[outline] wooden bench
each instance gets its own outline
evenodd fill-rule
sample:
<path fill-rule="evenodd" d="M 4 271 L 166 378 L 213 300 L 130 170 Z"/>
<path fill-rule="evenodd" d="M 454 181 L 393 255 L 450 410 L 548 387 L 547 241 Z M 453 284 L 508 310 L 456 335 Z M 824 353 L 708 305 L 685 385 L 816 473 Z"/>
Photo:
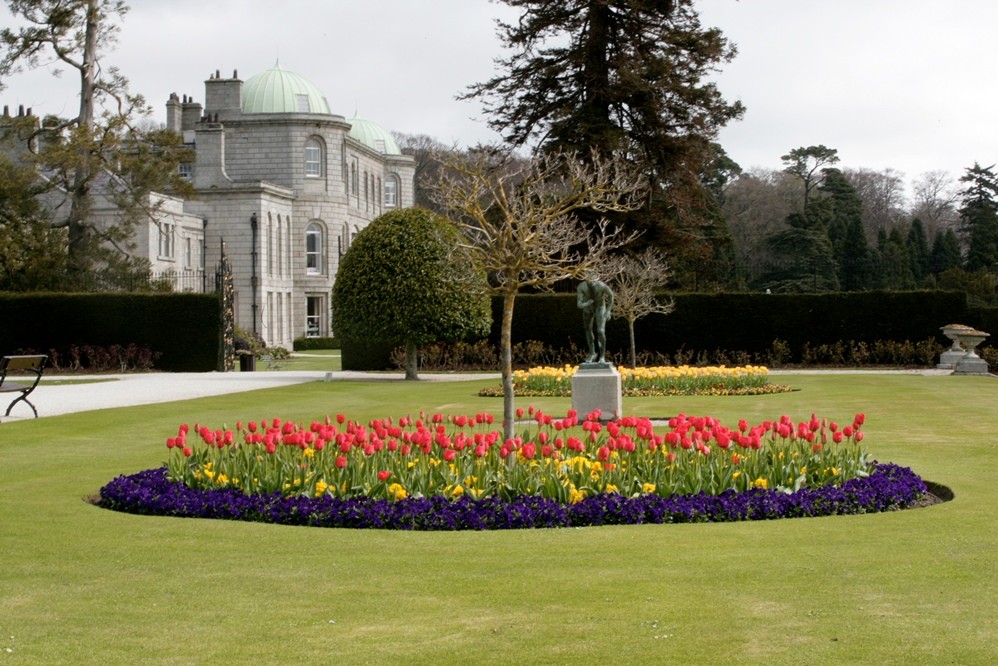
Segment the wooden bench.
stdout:
<path fill-rule="evenodd" d="M 42 376 L 47 360 L 47 355 L 18 355 L 14 356 L 5 356 L 0 359 L 0 393 L 20 393 L 8 406 L 4 416 L 9 416 L 14 405 L 22 400 L 30 406 L 36 418 L 38 417 L 37 410 L 27 397 L 37 386 Z M 18 373 L 28 375 L 28 382 L 14 382 L 8 380 L 9 373 Z M 30 375 L 34 374 L 34 382 L 30 381 Z"/>

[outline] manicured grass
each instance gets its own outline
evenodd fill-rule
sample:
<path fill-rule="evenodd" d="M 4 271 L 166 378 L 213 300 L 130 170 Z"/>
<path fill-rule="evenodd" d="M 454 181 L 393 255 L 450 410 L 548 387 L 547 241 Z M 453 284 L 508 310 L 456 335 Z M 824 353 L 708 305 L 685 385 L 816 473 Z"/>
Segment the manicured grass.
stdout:
<path fill-rule="evenodd" d="M 818 415 L 845 421 L 858 411 L 867 413 L 865 444 L 878 459 L 912 467 L 928 480 L 950 486 L 956 499 L 934 507 L 886 514 L 744 523 L 613 527 L 499 532 L 415 533 L 333 530 L 126 515 L 98 509 L 83 500 L 115 476 L 159 465 L 166 457 L 165 440 L 181 421 L 211 424 L 274 417 L 308 420 L 341 411 L 358 420 L 440 410 L 449 413 L 499 412 L 500 400 L 475 396 L 490 380 L 449 383 L 325 382 L 213 398 L 0 424 L 0 660 L 4 663 L 444 663 L 797 664 L 804 663 L 991 664 L 998 644 L 998 617 L 995 414 L 998 380 L 991 377 L 926 377 L 911 375 L 803 375 L 784 378 L 797 392 L 765 396 L 625 399 L 625 411 L 642 415 L 709 414 L 729 422 Z M 565 412 L 569 399 L 535 399 L 547 413 Z"/>
<path fill-rule="evenodd" d="M 340 350 L 309 350 L 302 352 L 295 352 L 291 358 L 274 361 L 258 359 L 256 364 L 257 370 L 284 370 L 307 371 L 341 371 L 341 361 Z"/>

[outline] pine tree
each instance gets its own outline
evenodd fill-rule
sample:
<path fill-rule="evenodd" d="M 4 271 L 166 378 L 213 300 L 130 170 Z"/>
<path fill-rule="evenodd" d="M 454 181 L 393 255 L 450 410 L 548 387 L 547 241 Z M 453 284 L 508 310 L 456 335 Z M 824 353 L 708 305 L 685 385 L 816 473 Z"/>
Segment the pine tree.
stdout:
<path fill-rule="evenodd" d="M 972 272 L 981 269 L 994 270 L 998 269 L 998 178 L 993 171 L 994 166 L 982 167 L 976 162 L 960 180 L 967 185 L 960 194 L 962 205 L 959 211 L 964 232 L 968 239 L 967 270 Z"/>
<path fill-rule="evenodd" d="M 931 253 L 923 223 L 920 218 L 915 218 L 910 225 L 906 241 L 911 264 L 911 269 L 917 283 L 921 283 L 929 273 Z"/>
<path fill-rule="evenodd" d="M 512 54 L 498 63 L 500 73 L 488 81 L 470 86 L 465 97 L 481 99 L 493 127 L 515 148 L 533 143 L 542 152 L 615 155 L 637 164 L 648 180 L 648 200 L 643 209 L 610 218 L 615 226 L 642 233 L 638 246 L 656 246 L 666 251 L 677 266 L 703 263 L 703 243 L 715 244 L 705 255 L 730 255 L 730 234 L 704 181 L 716 157 L 712 143 L 721 127 L 743 114 L 741 102 L 727 102 L 709 79 L 719 66 L 732 60 L 736 51 L 718 29 L 703 27 L 691 0 L 500 0 L 522 12 L 515 23 L 499 23 L 499 38 Z M 594 229 L 601 215 L 580 213 L 580 219 Z"/>
<path fill-rule="evenodd" d="M 963 264 L 963 257 L 958 238 L 952 229 L 948 229 L 937 232 L 933 240 L 929 268 L 932 274 L 937 275 L 953 268 L 961 268 Z"/>

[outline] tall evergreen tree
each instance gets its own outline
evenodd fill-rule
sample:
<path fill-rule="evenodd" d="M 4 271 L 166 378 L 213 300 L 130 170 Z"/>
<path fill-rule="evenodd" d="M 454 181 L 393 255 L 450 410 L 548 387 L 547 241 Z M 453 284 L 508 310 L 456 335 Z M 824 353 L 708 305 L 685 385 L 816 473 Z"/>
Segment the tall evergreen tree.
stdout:
<path fill-rule="evenodd" d="M 951 228 L 937 232 L 934 236 L 930 259 L 930 272 L 935 275 L 954 268 L 961 268 L 963 264 L 963 258 L 958 238 Z"/>
<path fill-rule="evenodd" d="M 960 210 L 961 223 L 968 240 L 967 271 L 975 271 L 981 269 L 994 270 L 998 269 L 998 176 L 993 172 L 994 166 L 982 167 L 976 161 L 974 166 L 968 169 L 960 181 L 967 184 L 960 194 L 962 204 Z"/>
<path fill-rule="evenodd" d="M 642 210 L 611 218 L 615 225 L 643 233 L 639 244 L 663 247 L 678 267 L 687 253 L 690 261 L 698 261 L 699 245 L 719 239 L 730 246 L 730 234 L 713 210 L 718 208 L 702 179 L 706 166 L 716 157 L 711 145 L 721 127 L 744 113 L 740 102 L 727 102 L 709 77 L 734 57 L 736 50 L 718 29 L 702 27 L 693 0 L 500 0 L 521 13 L 516 23 L 499 23 L 498 35 L 512 55 L 498 62 L 500 73 L 486 82 L 473 84 L 464 97 L 482 100 L 491 124 L 514 148 L 533 143 L 542 152 L 619 155 L 638 165 L 648 180 L 648 201 Z M 593 227 L 601 216 L 580 214 L 581 218 Z M 726 253 L 722 246 L 711 253 Z"/>
<path fill-rule="evenodd" d="M 803 208 L 806 209 L 810 201 L 810 195 L 821 183 L 828 168 L 839 161 L 836 149 L 832 149 L 822 145 L 801 147 L 792 150 L 780 158 L 784 163 L 784 171 L 801 179 L 804 187 L 803 194 Z"/>
<path fill-rule="evenodd" d="M 923 223 L 920 218 L 914 218 L 910 225 L 906 241 L 913 275 L 917 283 L 921 283 L 929 273 L 931 252 Z"/>
<path fill-rule="evenodd" d="M 880 261 L 882 277 L 884 282 L 884 288 L 891 290 L 908 290 L 914 288 L 915 284 L 905 237 L 898 227 L 894 227 L 889 234 L 885 232 L 886 239 L 882 244 Z"/>

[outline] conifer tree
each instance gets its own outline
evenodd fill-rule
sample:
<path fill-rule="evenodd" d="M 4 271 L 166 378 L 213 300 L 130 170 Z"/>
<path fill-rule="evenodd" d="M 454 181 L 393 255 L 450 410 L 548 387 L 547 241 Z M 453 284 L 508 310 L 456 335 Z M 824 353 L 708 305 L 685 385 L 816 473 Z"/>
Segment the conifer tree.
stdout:
<path fill-rule="evenodd" d="M 464 97 L 482 100 L 491 124 L 513 148 L 532 145 L 542 152 L 621 156 L 638 166 L 647 179 L 645 207 L 631 213 L 609 216 L 613 225 L 641 233 L 639 244 L 664 248 L 676 264 L 704 261 L 697 253 L 706 241 L 715 246 L 707 254 L 730 254 L 730 235 L 701 177 L 716 155 L 711 145 L 721 127 L 743 115 L 741 102 L 727 102 L 709 77 L 737 52 L 718 29 L 703 27 L 691 0 L 500 0 L 505 4 L 522 12 L 516 22 L 498 24 L 498 36 L 511 55 L 497 62 L 499 73 L 490 80 L 470 86 Z M 580 219 L 594 229 L 604 215 L 579 211 Z"/>
<path fill-rule="evenodd" d="M 967 270 L 972 272 L 981 269 L 994 270 L 998 269 L 998 176 L 993 172 L 994 166 L 982 167 L 976 162 L 959 181 L 967 184 L 960 195 L 962 203 L 960 214 L 963 230 L 968 240 Z"/>

